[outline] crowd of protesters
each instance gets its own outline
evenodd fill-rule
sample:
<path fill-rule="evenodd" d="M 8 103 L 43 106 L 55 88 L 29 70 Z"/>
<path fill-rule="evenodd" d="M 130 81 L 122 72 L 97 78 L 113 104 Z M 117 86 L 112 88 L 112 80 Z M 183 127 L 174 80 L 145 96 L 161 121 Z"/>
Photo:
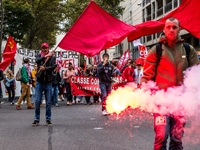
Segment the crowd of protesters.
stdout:
<path fill-rule="evenodd" d="M 21 95 L 18 100 L 16 104 L 16 109 L 21 110 L 20 106 L 25 98 L 26 99 L 27 109 L 35 109 L 35 119 L 32 126 L 38 126 L 40 119 L 40 108 L 42 105 L 42 100 L 45 99 L 46 107 L 46 119 L 47 125 L 51 125 L 51 107 L 54 106 L 59 107 L 60 101 L 66 101 L 66 105 L 70 106 L 76 103 L 82 103 L 85 99 L 85 104 L 90 105 L 95 104 L 102 104 L 102 115 L 108 115 L 108 112 L 106 110 L 106 99 L 109 94 L 111 90 L 112 82 L 113 82 L 112 77 L 121 76 L 125 84 L 132 82 L 139 83 L 142 76 L 142 64 L 135 64 L 133 60 L 129 59 L 121 72 L 117 66 L 117 61 L 109 61 L 109 55 L 106 53 L 103 54 L 103 61 L 96 65 L 89 64 L 84 67 L 79 67 L 81 66 L 75 68 L 70 61 L 66 70 L 60 70 L 56 64 L 56 59 L 53 53 L 49 52 L 49 47 L 48 43 L 43 43 L 41 46 L 41 51 L 36 58 L 36 62 L 31 71 L 29 60 L 27 58 L 23 60 L 23 65 L 21 71 Z M 73 96 L 72 91 L 70 84 L 71 78 L 74 76 L 78 76 L 95 77 L 99 79 L 99 84 L 101 95 L 85 96 L 86 95 Z M 4 81 L 5 87 L 8 93 L 8 100 L 10 103 L 10 105 L 14 105 L 16 83 L 15 78 L 11 69 L 9 69 L 5 72 Z"/>

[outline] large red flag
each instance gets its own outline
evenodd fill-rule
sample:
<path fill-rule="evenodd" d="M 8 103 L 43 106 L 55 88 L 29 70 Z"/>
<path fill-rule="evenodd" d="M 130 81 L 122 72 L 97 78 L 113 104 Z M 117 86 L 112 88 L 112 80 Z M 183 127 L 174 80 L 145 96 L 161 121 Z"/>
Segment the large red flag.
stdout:
<path fill-rule="evenodd" d="M 120 71 L 121 73 L 123 69 L 128 60 L 128 59 L 132 58 L 130 56 L 130 50 L 128 50 L 130 49 L 126 50 L 120 58 L 117 64 L 117 67 Z"/>
<path fill-rule="evenodd" d="M 13 60 L 16 53 L 17 46 L 15 41 L 14 40 L 10 35 L 7 40 L 7 41 L 3 54 L 3 60 L 0 64 L 0 69 L 3 71 L 8 67 Z"/>
<path fill-rule="evenodd" d="M 59 47 L 66 50 L 71 50 L 76 51 L 88 56 L 89 57 L 93 56 L 97 54 L 102 50 L 106 49 L 115 45 L 119 43 L 128 36 L 128 34 L 132 31 L 134 27 L 123 22 L 115 18 L 109 14 L 101 8 L 93 1 L 90 2 L 90 3 L 75 23 L 67 33 L 58 45 L 58 47 Z"/>
<path fill-rule="evenodd" d="M 180 26 L 188 31 L 193 35 L 198 38 L 200 38 L 200 18 L 200 12 L 199 8 L 200 4 L 200 0 L 182 0 L 182 2 L 178 8 L 168 14 L 158 21 L 148 21 L 134 26 L 135 28 L 130 34 L 128 37 L 128 41 L 132 41 L 139 38 L 139 37 L 147 35 L 152 34 L 159 32 L 163 30 L 165 21 L 167 18 L 174 17 L 180 20 Z"/>

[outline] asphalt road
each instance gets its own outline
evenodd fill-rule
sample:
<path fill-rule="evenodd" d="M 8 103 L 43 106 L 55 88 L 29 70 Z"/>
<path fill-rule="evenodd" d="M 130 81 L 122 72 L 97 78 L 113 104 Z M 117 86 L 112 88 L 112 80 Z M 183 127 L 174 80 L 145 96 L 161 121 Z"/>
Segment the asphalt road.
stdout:
<path fill-rule="evenodd" d="M 106 116 L 101 116 L 101 107 L 99 104 L 93 105 L 88 105 L 78 104 L 71 106 L 66 106 L 65 102 L 60 102 L 60 107 L 52 107 L 52 121 L 53 125 L 49 127 L 45 125 L 45 106 L 41 107 L 41 116 L 40 125 L 36 127 L 32 127 L 31 123 L 34 121 L 34 110 L 27 110 L 26 105 L 22 105 L 22 110 L 16 110 L 14 106 L 10 106 L 9 103 L 2 103 L 0 110 L 0 150 L 153 150 L 154 133 L 153 130 L 153 116 L 147 113 L 138 111 L 132 111 L 124 113 L 123 115 L 118 117 L 114 115 Z M 185 150 L 199 150 L 200 148 L 199 132 L 198 130 L 199 126 L 197 124 L 197 127 L 187 131 L 183 140 Z"/>

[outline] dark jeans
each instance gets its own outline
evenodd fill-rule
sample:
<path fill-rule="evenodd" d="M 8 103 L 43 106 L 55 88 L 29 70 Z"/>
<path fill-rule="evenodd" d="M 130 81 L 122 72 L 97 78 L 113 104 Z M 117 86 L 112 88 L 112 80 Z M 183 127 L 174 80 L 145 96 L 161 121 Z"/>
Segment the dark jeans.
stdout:
<path fill-rule="evenodd" d="M 85 96 L 86 102 L 88 105 L 90 102 L 90 96 Z"/>
<path fill-rule="evenodd" d="M 46 120 L 51 120 L 51 105 L 52 89 L 52 84 L 48 83 L 50 84 L 44 84 L 37 82 L 36 85 L 36 94 L 35 109 L 35 120 L 40 120 L 40 105 L 42 101 L 43 91 L 45 95 L 46 105 Z"/>
<path fill-rule="evenodd" d="M 101 96 L 102 102 L 102 111 L 105 110 L 106 110 L 106 99 L 108 95 L 109 93 L 110 95 L 111 89 L 111 83 L 100 83 Z"/>
<path fill-rule="evenodd" d="M 8 97 L 9 101 L 9 102 L 13 102 L 15 98 L 15 91 L 14 86 L 9 86 L 11 87 L 6 87 L 8 94 L 9 99 Z"/>
<path fill-rule="evenodd" d="M 72 95 L 70 83 L 66 83 L 65 86 L 66 84 L 66 93 L 67 101 L 72 102 Z"/>
<path fill-rule="evenodd" d="M 99 102 L 99 96 L 93 96 L 94 103 Z"/>
<path fill-rule="evenodd" d="M 155 135 L 154 150 L 166 150 L 167 146 L 166 147 L 168 135 L 169 137 L 170 135 L 170 141 L 169 150 L 183 150 L 182 141 L 183 133 L 184 135 L 185 118 L 181 116 L 162 116 L 158 114 L 154 114 L 154 127 Z"/>

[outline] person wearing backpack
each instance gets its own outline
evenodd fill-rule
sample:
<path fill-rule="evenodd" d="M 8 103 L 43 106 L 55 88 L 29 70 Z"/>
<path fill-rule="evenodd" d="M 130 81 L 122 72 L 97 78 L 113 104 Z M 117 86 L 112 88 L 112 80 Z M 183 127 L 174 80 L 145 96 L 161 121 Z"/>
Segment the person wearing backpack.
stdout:
<path fill-rule="evenodd" d="M 28 58 L 27 58 L 23 60 L 23 65 L 21 69 L 21 85 L 22 93 L 18 100 L 17 105 L 16 103 L 16 108 L 17 110 L 21 110 L 20 106 L 22 101 L 24 97 L 26 97 L 27 103 L 27 109 L 31 109 L 35 108 L 31 105 L 30 92 L 31 76 L 31 74 L 29 60 Z"/>
<path fill-rule="evenodd" d="M 183 72 L 188 68 L 199 64 L 199 61 L 196 50 L 192 46 L 188 44 L 189 46 L 189 52 L 187 57 L 187 51 L 188 51 L 179 35 L 180 29 L 180 23 L 178 19 L 174 18 L 168 18 L 165 23 L 164 29 L 158 42 L 161 44 L 161 50 L 162 51 L 158 52 L 158 46 L 156 45 L 152 47 L 149 51 L 144 63 L 143 75 L 140 81 L 141 84 L 151 80 L 155 81 L 159 89 L 165 90 L 170 87 L 176 86 L 180 86 L 183 82 L 183 76 L 184 76 Z M 170 134 L 170 139 L 169 150 L 183 150 L 182 139 L 184 131 L 184 127 L 186 123 L 186 120 L 184 116 L 180 116 L 176 114 L 172 114 L 162 115 L 154 113 L 154 129 L 155 133 L 154 150 L 167 150 L 167 139 Z"/>

